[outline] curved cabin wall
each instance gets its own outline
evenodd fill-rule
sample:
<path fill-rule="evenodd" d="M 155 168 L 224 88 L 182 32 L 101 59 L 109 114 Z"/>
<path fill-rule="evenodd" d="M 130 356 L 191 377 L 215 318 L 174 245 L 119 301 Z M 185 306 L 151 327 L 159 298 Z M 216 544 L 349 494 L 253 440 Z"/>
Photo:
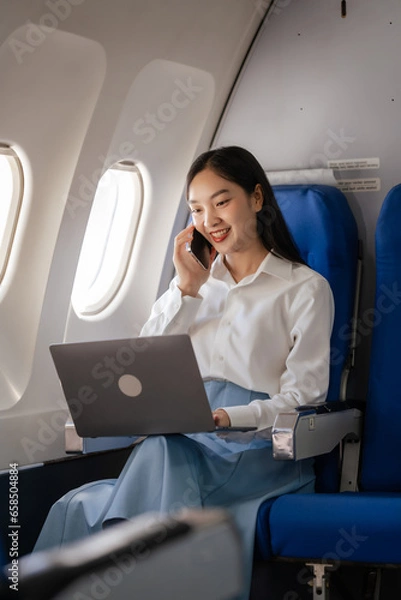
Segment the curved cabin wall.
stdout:
<path fill-rule="evenodd" d="M 49 344 L 67 339 L 89 339 L 136 335 L 160 289 L 165 260 L 168 274 L 172 273 L 171 254 L 166 260 L 166 250 L 174 228 L 186 170 L 196 153 L 208 147 L 233 82 L 267 6 L 245 0 L 208 0 L 194 2 L 155 0 L 150 3 L 101 0 L 21 0 L 0 10 L 2 45 L 0 53 L 2 77 L 1 95 L 5 98 L 0 115 L 0 142 L 16 146 L 23 164 L 27 185 L 6 286 L 0 291 L 1 349 L 3 381 L 0 385 L 1 468 L 15 461 L 23 465 L 65 456 L 64 429 L 66 406 L 49 353 Z M 141 170 L 144 186 L 143 208 L 126 277 L 109 307 L 93 318 L 81 318 L 71 307 L 71 294 L 81 246 L 98 180 L 114 160 L 133 159 Z M 18 34 L 26 46 L 18 45 L 24 62 L 19 66 L 8 39 Z M 26 36 L 28 28 L 38 36 L 36 42 Z M 157 116 L 158 120 L 148 123 L 148 114 Z"/>
<path fill-rule="evenodd" d="M 24 192 L 20 214 L 6 271 L 0 286 L 0 309 L 1 331 L 0 358 L 0 410 L 8 409 L 19 401 L 26 389 L 31 373 L 36 339 L 52 256 L 75 167 L 105 74 L 105 55 L 99 43 L 68 33 L 57 31 L 46 34 L 31 23 L 14 31 L 0 48 L 1 96 L 0 129 L 1 140 L 14 148 L 20 158 L 24 175 Z"/>

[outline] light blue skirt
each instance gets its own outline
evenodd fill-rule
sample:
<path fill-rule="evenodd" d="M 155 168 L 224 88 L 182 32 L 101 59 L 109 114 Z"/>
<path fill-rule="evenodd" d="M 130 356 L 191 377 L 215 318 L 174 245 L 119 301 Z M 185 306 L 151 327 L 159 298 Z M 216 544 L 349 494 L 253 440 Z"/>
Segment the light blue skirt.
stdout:
<path fill-rule="evenodd" d="M 213 433 L 159 436 L 148 437 L 134 448 L 118 479 L 111 479 L 89 483 L 69 492 L 53 505 L 36 544 L 35 551 L 56 547 L 68 542 L 77 540 L 100 530 L 117 519 L 129 519 L 146 512 L 173 513 L 183 508 L 224 507 L 231 513 L 242 537 L 244 550 L 245 585 L 243 599 L 248 598 L 251 577 L 256 517 L 259 506 L 266 499 L 286 493 L 314 491 L 313 461 L 309 460 L 295 462 L 273 460 L 271 442 L 255 433 L 220 435 Z M 256 398 L 270 398 L 265 394 L 247 390 L 229 382 L 217 381 L 206 381 L 205 386 L 212 410 L 219 407 L 244 405 Z"/>

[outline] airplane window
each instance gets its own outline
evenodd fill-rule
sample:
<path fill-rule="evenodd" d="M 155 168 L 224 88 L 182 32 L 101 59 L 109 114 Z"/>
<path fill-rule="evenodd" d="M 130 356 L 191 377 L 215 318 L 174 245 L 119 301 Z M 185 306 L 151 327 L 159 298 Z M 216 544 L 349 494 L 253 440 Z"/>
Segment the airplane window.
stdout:
<path fill-rule="evenodd" d="M 142 205 L 143 187 L 140 172 L 133 163 L 121 162 L 115 164 L 105 172 L 99 181 L 88 222 L 79 259 L 72 295 L 72 303 L 77 314 L 90 315 L 99 313 L 109 304 L 116 294 L 124 278 L 127 269 Z"/>
<path fill-rule="evenodd" d="M 5 273 L 12 245 L 22 199 L 23 185 L 23 174 L 21 164 L 16 154 L 11 148 L 0 146 L 0 184 L 1 188 L 0 215 L 0 283 Z"/>

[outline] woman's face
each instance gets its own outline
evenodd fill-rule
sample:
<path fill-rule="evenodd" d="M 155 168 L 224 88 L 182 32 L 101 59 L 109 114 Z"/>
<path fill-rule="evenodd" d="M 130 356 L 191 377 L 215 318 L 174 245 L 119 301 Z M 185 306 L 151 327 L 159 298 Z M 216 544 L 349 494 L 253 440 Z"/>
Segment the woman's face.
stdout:
<path fill-rule="evenodd" d="M 261 188 L 258 184 L 251 196 L 240 186 L 223 178 L 207 167 L 195 176 L 189 187 L 188 202 L 191 211 L 194 227 L 209 240 L 219 253 L 226 255 L 235 252 L 241 252 L 250 250 L 256 245 L 260 245 L 261 241 L 257 233 L 257 226 L 256 213 L 262 208 L 263 200 Z"/>

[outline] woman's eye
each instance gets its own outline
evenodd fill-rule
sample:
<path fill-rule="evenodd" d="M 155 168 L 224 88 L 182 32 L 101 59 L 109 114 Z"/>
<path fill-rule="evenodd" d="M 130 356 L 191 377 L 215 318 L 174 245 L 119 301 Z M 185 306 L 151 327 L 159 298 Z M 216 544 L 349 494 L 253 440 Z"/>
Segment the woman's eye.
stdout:
<path fill-rule="evenodd" d="M 228 199 L 221 201 L 217 203 L 217 206 L 220 206 L 224 205 L 229 202 L 229 199 Z"/>

